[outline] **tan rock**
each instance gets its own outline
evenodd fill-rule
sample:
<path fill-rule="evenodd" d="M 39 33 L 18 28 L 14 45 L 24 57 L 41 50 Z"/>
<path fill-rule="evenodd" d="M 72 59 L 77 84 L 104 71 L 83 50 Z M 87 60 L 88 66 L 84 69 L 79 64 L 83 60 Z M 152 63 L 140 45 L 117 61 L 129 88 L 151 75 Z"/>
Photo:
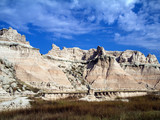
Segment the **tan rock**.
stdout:
<path fill-rule="evenodd" d="M 99 89 L 116 90 L 129 90 L 146 89 L 143 86 L 138 84 L 139 83 L 135 81 L 134 77 L 129 74 L 123 70 L 114 58 L 109 56 L 100 56 L 102 57 L 98 58 L 98 62 L 94 64 L 93 68 L 91 68 L 90 72 L 88 74 L 86 79 L 89 81 L 94 89 Z"/>
<path fill-rule="evenodd" d="M 76 47 L 72 48 L 66 48 L 64 47 L 61 51 L 60 48 L 53 44 L 52 46 L 52 50 L 49 51 L 47 55 L 51 55 L 56 58 L 60 58 L 68 60 L 74 60 L 78 61 L 82 60 L 84 55 L 86 52 L 85 50 L 81 50 L 81 49 Z"/>
<path fill-rule="evenodd" d="M 6 40 L 13 41 L 21 42 L 25 43 L 26 41 L 26 39 L 24 35 L 21 36 L 18 32 L 10 27 L 9 29 L 4 29 L 0 30 L 0 38 L 5 38 Z"/>
<path fill-rule="evenodd" d="M 155 64 L 159 64 L 159 63 L 155 55 L 148 54 L 148 56 L 146 58 L 147 63 Z"/>
<path fill-rule="evenodd" d="M 56 66 L 48 61 L 44 60 L 40 53 L 39 54 L 39 50 L 34 48 L 29 45 L 28 46 L 20 42 L 26 42 L 21 40 L 23 39 L 21 36 L 17 31 L 11 28 L 8 30 L 2 30 L 3 33 L 2 34 L 0 37 L 4 39 L 8 39 L 7 44 L 6 43 L 1 44 L 0 49 L 0 56 L 8 60 L 15 65 L 15 69 L 17 78 L 35 87 L 39 87 L 43 82 L 47 83 L 43 86 L 40 87 L 43 88 L 48 88 L 47 84 L 51 82 L 51 83 L 50 87 L 51 89 L 53 84 L 53 87 L 59 89 L 59 86 L 63 86 L 67 88 L 67 87 L 71 88 L 72 87 L 65 74 Z M 13 41 L 17 43 L 15 44 L 12 45 L 12 42 L 8 42 L 10 41 Z"/>
<path fill-rule="evenodd" d="M 154 55 L 149 55 L 145 58 L 144 54 L 138 51 L 127 50 L 123 52 L 117 51 L 107 51 L 102 47 L 98 46 L 97 49 L 83 50 L 79 48 L 63 48 L 62 50 L 54 44 L 52 46 L 53 48 L 45 55 L 41 55 L 38 49 L 34 48 L 27 43 L 23 36 L 20 35 L 17 31 L 10 28 L 9 30 L 5 29 L 0 31 L 0 56 L 6 59 L 15 65 L 16 77 L 22 81 L 26 83 L 41 89 L 50 90 L 68 91 L 77 90 L 86 90 L 88 86 L 89 86 L 95 89 L 116 90 L 145 90 L 160 89 L 160 66 L 157 59 Z"/>

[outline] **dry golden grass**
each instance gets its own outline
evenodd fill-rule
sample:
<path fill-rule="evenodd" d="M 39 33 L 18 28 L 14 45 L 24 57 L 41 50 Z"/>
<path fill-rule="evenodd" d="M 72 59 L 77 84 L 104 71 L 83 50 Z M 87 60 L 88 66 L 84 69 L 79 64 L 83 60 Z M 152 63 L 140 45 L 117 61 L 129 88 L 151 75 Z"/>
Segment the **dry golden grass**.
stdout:
<path fill-rule="evenodd" d="M 0 112 L 0 120 L 103 120 L 154 120 L 160 120 L 160 98 L 157 97 L 159 96 L 149 95 L 150 96 L 141 97 L 129 98 L 130 102 L 113 101 L 98 102 L 88 102 L 73 100 L 69 100 L 49 101 L 44 101 L 40 99 L 36 99 L 35 101 L 31 103 L 33 108 L 11 111 Z"/>

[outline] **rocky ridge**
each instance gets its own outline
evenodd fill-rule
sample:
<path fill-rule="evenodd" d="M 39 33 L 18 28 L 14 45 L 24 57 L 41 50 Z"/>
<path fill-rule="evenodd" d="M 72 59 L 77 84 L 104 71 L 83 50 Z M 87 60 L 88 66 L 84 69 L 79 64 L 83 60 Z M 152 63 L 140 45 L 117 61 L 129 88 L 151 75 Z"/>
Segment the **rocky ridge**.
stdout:
<path fill-rule="evenodd" d="M 37 88 L 41 91 L 63 91 L 67 92 L 78 91 L 86 91 L 90 89 L 99 90 L 160 90 L 160 65 L 155 55 L 149 54 L 147 57 L 142 53 L 138 51 L 127 50 L 122 52 L 120 51 L 107 51 L 102 47 L 98 46 L 97 49 L 83 50 L 79 48 L 63 48 L 62 50 L 57 46 L 53 44 L 51 50 L 45 55 L 41 55 L 38 49 L 32 47 L 26 40 L 24 35 L 21 36 L 16 30 L 10 28 L 0 30 L 0 72 L 1 90 L 6 91 L 6 94 L 14 94 L 23 93 L 29 89 L 29 91 L 34 93 Z"/>
<path fill-rule="evenodd" d="M 44 55 L 45 58 L 50 58 L 48 59 L 57 63 L 61 70 L 62 69 L 65 73 L 65 71 L 69 71 L 72 75 L 74 80 L 71 81 L 73 81 L 78 78 L 78 73 L 76 78 L 74 78 L 75 74 L 74 70 L 73 70 L 71 65 L 76 64 L 80 66 L 84 66 L 81 68 L 84 70 L 80 70 L 78 71 L 83 71 L 81 75 L 83 79 L 82 79 L 78 81 L 84 82 L 86 86 L 90 86 L 95 89 L 108 89 L 106 90 L 113 89 L 111 90 L 119 89 L 117 90 L 131 89 L 148 90 L 159 89 L 160 71 L 160 67 L 159 63 L 157 59 L 154 55 L 149 54 L 147 57 L 142 53 L 138 51 L 127 50 L 123 52 L 117 51 L 107 51 L 102 47 L 98 46 L 97 49 L 83 50 L 82 50 L 78 48 L 63 48 L 61 51 L 60 48 L 53 44 L 52 47 L 53 47 L 51 51 L 49 51 L 47 55 Z"/>

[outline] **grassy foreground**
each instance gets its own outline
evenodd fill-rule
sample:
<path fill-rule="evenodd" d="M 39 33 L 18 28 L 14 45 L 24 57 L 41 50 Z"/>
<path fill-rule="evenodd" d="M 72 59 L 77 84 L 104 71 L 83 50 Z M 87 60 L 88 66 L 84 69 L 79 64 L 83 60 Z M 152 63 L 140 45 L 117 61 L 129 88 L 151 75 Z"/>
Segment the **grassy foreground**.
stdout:
<path fill-rule="evenodd" d="M 141 97 L 129 98 L 130 102 L 113 101 L 97 102 L 88 102 L 72 100 L 68 100 L 50 101 L 44 101 L 40 99 L 36 99 L 35 101 L 30 104 L 32 104 L 32 108 L 28 109 L 24 109 L 11 111 L 0 112 L 0 120 L 160 120 L 160 99 L 158 96 L 148 95 L 149 96 Z"/>

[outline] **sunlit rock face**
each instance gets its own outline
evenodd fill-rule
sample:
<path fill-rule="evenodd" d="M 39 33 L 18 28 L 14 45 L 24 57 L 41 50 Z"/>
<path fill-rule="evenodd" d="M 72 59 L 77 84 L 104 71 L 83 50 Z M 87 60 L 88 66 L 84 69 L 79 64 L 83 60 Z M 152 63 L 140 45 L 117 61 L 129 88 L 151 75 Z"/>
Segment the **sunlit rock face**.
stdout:
<path fill-rule="evenodd" d="M 17 42 L 26 44 L 30 44 L 27 42 L 26 43 L 26 39 L 25 36 L 20 34 L 15 30 L 10 27 L 9 29 L 5 29 L 5 28 L 1 30 L 0 31 L 0 39 L 3 41 L 11 41 L 9 42 L 13 41 L 11 42 Z"/>
<path fill-rule="evenodd" d="M 14 68 L 15 70 L 16 76 L 19 80 L 23 81 L 28 84 L 34 87 L 36 87 L 40 89 L 52 89 L 59 90 L 60 87 L 63 87 L 67 89 L 72 89 L 72 87 L 65 74 L 55 65 L 43 58 L 39 52 L 39 50 L 30 46 L 29 42 L 26 42 L 26 41 L 25 37 L 20 35 L 17 31 L 11 28 L 7 29 L 2 29 L 0 33 L 0 56 L 2 59 L 6 59 L 13 64 L 14 64 Z"/>
<path fill-rule="evenodd" d="M 93 62 L 94 65 L 91 65 L 94 67 L 90 68 L 90 69 L 86 79 L 90 82 L 95 89 L 101 89 L 118 90 L 122 90 L 126 89 L 131 90 L 146 89 L 141 85 L 137 84 L 137 83 L 133 77 L 121 68 L 121 67 L 117 62 L 114 57 L 106 56 L 101 56 L 99 57 L 98 57 L 95 63 Z"/>
<path fill-rule="evenodd" d="M 160 89 L 159 87 L 160 75 L 160 67 L 159 63 L 157 59 L 154 55 L 149 54 L 147 57 L 142 53 L 138 51 L 127 50 L 123 52 L 119 51 L 107 51 L 102 47 L 98 46 L 97 49 L 83 50 L 82 50 L 78 48 L 65 48 L 61 50 L 56 45 L 52 45 L 53 49 L 46 55 L 44 56 L 50 58 L 50 61 L 59 66 L 61 66 L 60 68 L 65 72 L 66 70 L 71 72 L 71 73 L 69 79 L 70 79 L 72 75 L 72 83 L 76 86 L 75 80 L 77 80 L 79 84 L 80 83 L 85 81 L 85 85 L 89 85 L 91 87 L 95 89 L 120 90 L 149 90 Z M 81 75 L 81 80 L 78 79 L 79 77 L 75 75 L 71 65 L 80 64 L 81 64 L 83 69 Z"/>
<path fill-rule="evenodd" d="M 120 64 L 124 71 L 125 71 L 130 74 L 130 75 L 134 77 L 134 78 L 139 84 L 143 84 L 145 85 L 147 89 L 160 89 L 159 87 L 160 73 L 160 65 L 155 55 L 153 55 L 149 54 L 146 58 L 144 55 L 144 54 L 138 51 L 132 51 L 129 50 L 122 52 L 118 58 L 117 56 L 117 60 Z"/>
<path fill-rule="evenodd" d="M 15 74 L 16 78 L 34 87 L 36 87 L 42 90 L 55 91 L 66 91 L 87 90 L 91 88 L 101 90 L 151 90 L 160 89 L 160 65 L 157 59 L 154 55 L 149 54 L 147 57 L 142 53 L 138 51 L 127 50 L 123 52 L 119 51 L 107 51 L 102 47 L 98 46 L 97 49 L 83 50 L 77 47 L 73 48 L 63 48 L 62 50 L 57 46 L 53 44 L 51 50 L 45 55 L 41 55 L 38 49 L 34 48 L 26 41 L 25 37 L 20 35 L 16 30 L 10 29 L 2 29 L 0 32 L 0 59 L 6 59 L 14 65 Z"/>
<path fill-rule="evenodd" d="M 47 55 L 50 55 L 56 58 L 58 58 L 63 59 L 77 61 L 75 60 L 79 61 L 82 60 L 83 56 L 87 53 L 86 52 L 85 50 L 81 50 L 81 49 L 76 47 L 74 48 L 66 48 L 64 47 L 61 51 L 59 47 L 54 44 L 52 46 L 52 50 L 49 51 Z"/>
<path fill-rule="evenodd" d="M 117 57 L 117 61 L 120 63 L 139 63 L 143 64 L 144 63 L 155 64 L 159 64 L 159 63 L 155 55 L 153 55 L 149 54 L 146 58 L 144 54 L 138 51 L 135 51 L 127 50 L 123 52 Z"/>

